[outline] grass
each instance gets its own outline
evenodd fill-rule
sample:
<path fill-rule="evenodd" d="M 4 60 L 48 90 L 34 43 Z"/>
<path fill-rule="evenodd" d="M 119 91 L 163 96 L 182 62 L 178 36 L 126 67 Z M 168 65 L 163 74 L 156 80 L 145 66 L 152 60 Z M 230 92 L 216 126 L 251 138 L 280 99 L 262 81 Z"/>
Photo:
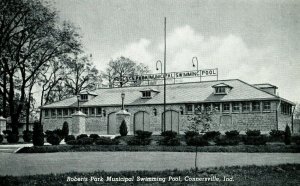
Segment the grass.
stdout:
<path fill-rule="evenodd" d="M 187 170 L 177 170 L 151 171 L 131 171 L 111 172 L 99 171 L 88 173 L 82 173 L 74 172 L 61 174 L 57 174 L 26 176 L 17 177 L 13 176 L 0 176 L 0 185 L 10 186 L 21 185 L 29 186 L 34 185 L 199 185 L 197 184 L 206 185 L 262 185 L 266 186 L 281 185 L 281 186 L 288 185 L 299 185 L 300 181 L 299 175 L 300 173 L 300 164 L 283 164 L 285 165 L 267 166 L 238 166 L 228 167 L 206 168 L 198 169 L 196 172 L 195 169 Z M 198 182 L 194 181 L 187 181 L 184 179 L 188 176 L 190 178 L 210 178 L 212 177 L 219 178 L 219 181 L 209 181 L 205 182 L 201 181 Z M 137 181 L 137 177 L 160 178 L 160 181 Z M 107 180 L 107 177 L 128 179 L 127 182 L 123 181 L 112 182 Z M 87 181 L 68 182 L 67 179 L 80 178 L 87 179 Z M 91 177 L 96 178 L 103 178 L 103 181 L 90 181 Z M 180 178 L 180 181 L 173 181 L 168 178 Z M 224 182 L 224 177 L 228 178 L 228 181 Z"/>
<path fill-rule="evenodd" d="M 195 152 L 195 147 L 183 145 L 179 146 L 160 146 L 156 145 L 140 146 L 116 145 L 55 145 L 51 146 L 29 147 L 24 147 L 16 153 L 42 153 L 65 152 L 71 152 L 94 151 L 155 151 L 176 152 Z M 300 147 L 295 145 L 273 144 L 268 144 L 266 145 L 257 146 L 251 145 L 224 146 L 212 146 L 198 147 L 198 152 L 245 152 L 249 153 L 266 152 L 296 153 L 300 153 Z"/>

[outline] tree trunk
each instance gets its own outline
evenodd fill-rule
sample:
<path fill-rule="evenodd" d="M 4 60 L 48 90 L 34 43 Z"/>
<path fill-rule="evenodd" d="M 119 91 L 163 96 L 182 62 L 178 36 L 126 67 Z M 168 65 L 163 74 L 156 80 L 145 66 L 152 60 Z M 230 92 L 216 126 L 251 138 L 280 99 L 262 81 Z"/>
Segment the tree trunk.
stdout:
<path fill-rule="evenodd" d="M 3 79 L 3 98 L 2 96 L 3 102 L 3 110 L 2 108 L 3 113 L 2 114 L 5 119 L 7 116 L 7 88 L 6 90 L 7 86 L 6 88 L 7 82 L 6 77 L 6 73 L 4 70 Z"/>

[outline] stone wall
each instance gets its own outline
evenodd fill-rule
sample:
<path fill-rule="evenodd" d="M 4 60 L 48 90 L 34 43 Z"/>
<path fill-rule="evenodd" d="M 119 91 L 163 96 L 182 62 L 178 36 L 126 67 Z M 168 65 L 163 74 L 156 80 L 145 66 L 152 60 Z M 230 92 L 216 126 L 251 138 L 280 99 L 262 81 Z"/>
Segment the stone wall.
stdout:
<path fill-rule="evenodd" d="M 241 112 L 237 113 L 229 112 L 231 113 L 217 113 L 213 115 L 213 121 L 211 125 L 211 130 L 218 130 L 223 131 L 232 130 L 245 131 L 248 129 L 258 129 L 267 132 L 273 129 L 277 129 L 276 110 L 276 103 L 275 101 L 271 103 L 271 111 L 267 112 L 262 111 L 258 112 L 251 112 L 245 113 Z M 133 131 L 134 121 L 134 114 L 140 111 L 144 111 L 148 113 L 150 117 L 150 130 L 155 134 L 160 134 L 162 129 L 162 121 L 163 105 L 132 106 L 126 106 L 125 104 L 125 109 L 128 109 L 128 112 L 131 113 L 129 126 L 131 131 Z M 120 107 L 103 107 L 106 114 L 101 116 L 87 116 L 86 121 L 86 130 L 85 128 L 87 134 L 95 133 L 100 134 L 107 134 L 108 128 L 108 117 L 111 113 L 115 113 L 121 109 Z M 193 115 L 186 114 L 185 110 L 183 110 L 184 114 L 181 114 L 182 109 L 186 109 L 185 108 L 185 104 L 178 104 L 174 105 L 167 105 L 165 110 L 173 110 L 179 113 L 179 123 L 180 133 L 184 133 L 187 129 L 190 124 L 189 118 Z M 57 118 L 43 119 L 44 127 L 44 131 L 48 130 L 52 130 L 56 128 L 61 128 L 64 121 L 68 122 L 70 127 L 72 123 L 72 117 L 61 117 Z M 280 130 L 284 129 L 287 121 L 291 122 L 291 116 L 288 115 L 278 114 L 278 124 Z M 156 109 L 157 114 L 154 113 L 154 109 Z"/>

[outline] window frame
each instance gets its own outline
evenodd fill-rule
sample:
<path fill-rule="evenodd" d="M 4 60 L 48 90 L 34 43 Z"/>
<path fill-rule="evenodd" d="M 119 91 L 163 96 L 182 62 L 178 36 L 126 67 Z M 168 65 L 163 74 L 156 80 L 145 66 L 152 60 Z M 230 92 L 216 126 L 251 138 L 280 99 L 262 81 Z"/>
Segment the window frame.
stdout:
<path fill-rule="evenodd" d="M 90 115 L 88 116 L 95 116 L 96 115 L 95 108 L 96 107 L 92 107 L 88 108 L 89 110 L 88 114 Z"/>
<path fill-rule="evenodd" d="M 49 118 L 50 117 L 49 113 L 49 109 L 45 109 L 44 112 L 44 114 L 45 118 Z"/>
<path fill-rule="evenodd" d="M 213 109 L 220 112 L 221 108 L 220 110 L 220 103 L 213 103 Z M 216 110 L 216 108 L 217 108 L 217 109 Z"/>
<path fill-rule="evenodd" d="M 103 111 L 102 113 L 102 107 L 96 107 L 96 113 L 95 111 L 96 116 L 102 116 Z M 100 113 L 99 111 L 100 109 Z"/>
<path fill-rule="evenodd" d="M 271 111 L 271 102 L 269 101 L 264 101 L 263 104 L 263 111 L 267 112 L 270 111 Z M 267 104 L 268 106 L 268 108 L 264 108 L 266 107 Z"/>
<path fill-rule="evenodd" d="M 143 91 L 142 94 L 142 98 L 151 98 L 151 91 Z"/>
<path fill-rule="evenodd" d="M 251 111 L 251 103 L 249 102 L 242 102 L 242 112 L 246 113 Z"/>
<path fill-rule="evenodd" d="M 66 108 L 62 110 L 62 114 L 64 118 L 65 117 L 69 116 L 69 109 L 66 109 Z M 66 110 L 66 115 L 65 113 Z"/>
<path fill-rule="evenodd" d="M 57 109 L 51 109 L 51 118 L 56 118 L 57 117 L 56 110 Z"/>
<path fill-rule="evenodd" d="M 231 112 L 230 111 L 230 103 L 223 103 L 222 106 L 222 112 L 227 113 Z M 226 109 L 225 111 L 225 108 L 228 108 L 228 110 Z"/>
<path fill-rule="evenodd" d="M 187 114 L 192 114 L 194 110 L 193 105 L 194 104 L 187 104 L 186 103 L 185 108 Z M 188 109 L 191 108 L 191 110 Z"/>
<path fill-rule="evenodd" d="M 240 108 L 240 102 L 232 102 L 232 112 L 239 113 L 241 109 Z M 237 110 L 235 109 L 238 108 Z"/>
<path fill-rule="evenodd" d="M 87 115 L 89 114 L 89 108 L 84 107 L 83 109 L 82 107 L 82 112 Z M 86 110 L 87 112 L 88 113 L 85 112 Z"/>
<path fill-rule="evenodd" d="M 81 96 L 80 94 L 80 99 L 83 101 L 87 101 L 88 99 L 88 95 L 86 94 L 82 94 Z"/>
<path fill-rule="evenodd" d="M 224 86 L 220 87 L 216 87 L 215 90 L 215 94 L 226 94 L 226 87 Z"/>
<path fill-rule="evenodd" d="M 261 110 L 261 105 L 260 101 L 253 101 L 252 104 L 252 111 L 255 112 L 260 112 Z M 257 103 L 258 105 L 258 109 L 254 106 L 256 106 Z"/>

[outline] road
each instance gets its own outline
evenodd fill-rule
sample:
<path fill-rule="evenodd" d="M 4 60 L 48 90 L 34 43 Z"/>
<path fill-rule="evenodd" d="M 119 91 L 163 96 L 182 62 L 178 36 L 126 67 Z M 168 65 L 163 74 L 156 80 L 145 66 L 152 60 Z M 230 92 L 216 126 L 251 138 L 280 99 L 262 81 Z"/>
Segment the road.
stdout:
<path fill-rule="evenodd" d="M 0 152 L 0 175 L 33 175 L 38 174 L 61 173 L 74 171 L 81 172 L 90 172 L 98 170 L 112 171 L 131 170 L 151 170 L 180 169 L 191 169 L 194 165 L 194 153 L 182 152 L 76 152 L 54 153 L 28 154 L 24 154 L 6 153 Z M 198 167 L 234 166 L 235 165 L 273 165 L 287 163 L 300 163 L 300 153 L 198 153 Z"/>

